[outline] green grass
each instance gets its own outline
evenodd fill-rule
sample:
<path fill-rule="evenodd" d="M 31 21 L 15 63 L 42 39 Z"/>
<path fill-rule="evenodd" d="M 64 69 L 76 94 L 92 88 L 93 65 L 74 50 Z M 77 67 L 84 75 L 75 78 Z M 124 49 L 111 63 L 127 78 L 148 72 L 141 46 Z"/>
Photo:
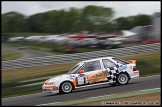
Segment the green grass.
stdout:
<path fill-rule="evenodd" d="M 161 66 L 160 61 L 160 52 L 158 51 L 159 52 L 154 52 L 146 54 L 140 54 L 132 57 L 132 56 L 123 57 L 123 59 L 127 60 L 134 59 L 138 62 L 136 62 L 137 69 L 141 70 L 140 71 L 140 76 L 148 76 L 154 74 L 160 74 L 160 64 Z"/>
<path fill-rule="evenodd" d="M 48 52 L 54 54 L 58 54 L 58 55 L 67 53 L 66 52 L 66 47 L 60 46 L 54 44 L 48 43 L 49 44 L 45 43 L 41 43 L 27 42 L 6 42 L 4 43 L 15 47 L 24 46 L 28 46 L 28 49 L 34 50 L 37 49 L 37 50 L 46 49 L 47 51 Z"/>
<path fill-rule="evenodd" d="M 48 48 L 53 48 L 51 49 L 55 48 L 59 48 L 59 46 L 52 44 L 41 43 L 27 42 L 5 42 L 8 44 L 15 46 L 31 46 L 35 47 Z"/>
<path fill-rule="evenodd" d="M 59 74 L 63 72 L 61 71 L 67 71 L 71 69 L 76 63 L 71 63 L 67 64 L 59 64 L 44 66 L 33 67 L 25 68 L 14 69 L 6 70 L 2 70 L 2 83 L 5 82 L 21 81 L 29 79 L 42 77 L 45 76 L 51 75 L 51 73 Z"/>
<path fill-rule="evenodd" d="M 44 51 L 54 55 L 62 55 L 64 53 L 60 52 L 54 51 L 50 49 L 45 48 L 33 47 L 28 47 L 28 49 L 33 50 Z"/>
<path fill-rule="evenodd" d="M 38 78 L 49 76 L 55 76 L 55 75 L 67 73 L 71 67 L 72 67 L 77 63 L 71 63 L 69 64 L 60 64 L 45 66 L 36 67 L 26 68 L 17 69 L 7 70 L 3 70 L 2 73 L 2 97 L 9 97 L 13 96 L 20 95 L 28 94 L 36 92 L 42 92 L 41 87 L 41 85 L 30 86 L 26 87 L 22 87 L 20 88 L 16 86 L 19 86 L 36 82 L 41 82 L 42 80 L 42 84 L 46 79 L 37 80 L 33 82 L 34 81 L 24 82 L 21 83 L 21 81 L 33 79 Z"/>
<path fill-rule="evenodd" d="M 13 46 L 28 46 L 29 48 L 27 49 L 33 48 L 33 47 L 38 49 L 41 48 L 45 48 L 49 49 L 49 52 L 55 54 L 66 54 L 66 50 L 69 49 L 65 46 L 62 46 L 50 43 L 41 43 L 27 42 L 5 42 L 5 44 L 9 44 Z M 83 48 L 76 48 L 77 52 L 86 52 L 97 51 L 102 50 L 104 49 L 98 48 L 93 48 L 85 47 Z"/>
<path fill-rule="evenodd" d="M 4 98 L 12 97 L 17 96 L 23 95 L 36 93 L 41 92 L 41 86 L 40 85 L 36 85 L 35 87 L 34 85 L 34 89 L 32 85 L 32 87 L 20 87 L 22 88 L 13 86 L 10 88 L 6 87 L 8 88 L 3 88 L 2 92 L 2 95 L 0 95 Z M 3 83 L 2 86 L 3 87 Z M 13 85 L 15 85 L 14 83 Z"/>
<path fill-rule="evenodd" d="M 42 92 L 41 85 L 29 86 L 20 88 L 16 87 L 19 86 L 24 85 L 32 83 L 41 82 L 45 81 L 46 79 L 35 80 L 26 82 L 20 82 L 22 81 L 34 79 L 44 77 L 52 76 L 65 73 L 71 69 L 76 63 L 76 62 L 72 63 L 64 64 L 60 64 L 45 66 L 34 67 L 28 68 L 24 68 L 7 70 L 3 70 L 1 71 L 2 75 L 2 97 L 9 97 L 19 95 L 29 94 L 31 93 Z M 137 60 L 137 67 L 139 71 L 140 69 L 140 76 L 146 76 L 151 75 L 160 74 L 160 52 L 153 52 L 151 53 L 143 54 L 132 56 L 122 57 L 122 59 L 129 60 L 133 59 Z"/>
<path fill-rule="evenodd" d="M 23 54 L 15 51 L 7 50 L 2 50 L 2 57 L 1 55 L 2 61 L 15 59 L 23 57 Z"/>

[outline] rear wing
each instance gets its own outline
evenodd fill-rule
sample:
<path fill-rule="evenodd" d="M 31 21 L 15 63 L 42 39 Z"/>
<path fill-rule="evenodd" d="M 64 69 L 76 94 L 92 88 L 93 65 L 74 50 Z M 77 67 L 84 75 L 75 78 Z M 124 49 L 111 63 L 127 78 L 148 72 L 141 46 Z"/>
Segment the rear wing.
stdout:
<path fill-rule="evenodd" d="M 139 70 L 137 70 L 136 65 L 136 60 L 129 60 L 128 62 L 131 64 L 133 64 L 133 70 L 134 74 L 139 74 Z"/>
<path fill-rule="evenodd" d="M 129 60 L 128 62 L 132 64 L 135 64 L 136 66 L 136 60 Z"/>

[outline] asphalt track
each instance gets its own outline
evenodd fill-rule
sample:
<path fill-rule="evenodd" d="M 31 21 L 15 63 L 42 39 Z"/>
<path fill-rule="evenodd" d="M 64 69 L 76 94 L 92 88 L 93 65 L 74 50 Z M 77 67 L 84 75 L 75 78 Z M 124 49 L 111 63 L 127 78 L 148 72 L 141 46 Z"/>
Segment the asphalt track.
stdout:
<path fill-rule="evenodd" d="M 60 102 L 74 100 L 86 98 L 91 97 L 101 96 L 104 95 L 115 94 L 119 93 L 135 91 L 147 89 L 156 88 L 160 88 L 160 83 L 161 77 L 158 75 L 154 76 L 151 76 L 137 79 L 133 80 L 130 81 L 127 85 L 117 86 L 111 86 L 107 84 L 105 85 L 103 85 L 79 89 L 74 91 L 73 93 L 65 94 L 47 95 L 45 95 L 41 93 L 33 94 L 29 95 L 21 96 L 10 98 L 6 98 L 2 99 L 2 105 L 37 105 L 43 104 L 56 102 Z"/>

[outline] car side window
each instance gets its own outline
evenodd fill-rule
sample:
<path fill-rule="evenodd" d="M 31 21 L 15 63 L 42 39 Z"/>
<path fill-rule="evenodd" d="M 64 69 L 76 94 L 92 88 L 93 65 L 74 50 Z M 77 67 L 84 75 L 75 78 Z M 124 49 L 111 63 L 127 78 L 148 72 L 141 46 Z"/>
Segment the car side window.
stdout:
<path fill-rule="evenodd" d="M 114 60 L 118 62 L 119 63 L 123 64 L 124 65 L 129 64 L 129 62 L 116 58 L 111 58 Z"/>
<path fill-rule="evenodd" d="M 83 71 L 86 72 L 97 70 L 100 70 L 101 68 L 100 62 L 98 61 L 91 61 L 93 62 L 89 62 L 84 65 L 81 69 L 85 70 Z"/>
<path fill-rule="evenodd" d="M 94 61 L 93 64 L 94 70 L 100 70 L 101 68 L 100 61 Z"/>
<path fill-rule="evenodd" d="M 107 59 L 103 59 L 102 62 L 103 60 L 103 64 L 105 69 L 111 67 L 116 67 L 116 65 L 111 61 Z"/>

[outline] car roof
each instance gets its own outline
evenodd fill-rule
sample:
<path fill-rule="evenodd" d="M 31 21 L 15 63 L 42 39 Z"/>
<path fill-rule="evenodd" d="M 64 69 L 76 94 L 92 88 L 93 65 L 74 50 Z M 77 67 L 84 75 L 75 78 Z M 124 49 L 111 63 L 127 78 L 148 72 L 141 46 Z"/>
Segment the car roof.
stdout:
<path fill-rule="evenodd" d="M 89 62 L 97 60 L 106 59 L 111 59 L 115 57 L 101 57 L 99 58 L 92 58 L 94 59 L 80 61 L 81 62 Z"/>

